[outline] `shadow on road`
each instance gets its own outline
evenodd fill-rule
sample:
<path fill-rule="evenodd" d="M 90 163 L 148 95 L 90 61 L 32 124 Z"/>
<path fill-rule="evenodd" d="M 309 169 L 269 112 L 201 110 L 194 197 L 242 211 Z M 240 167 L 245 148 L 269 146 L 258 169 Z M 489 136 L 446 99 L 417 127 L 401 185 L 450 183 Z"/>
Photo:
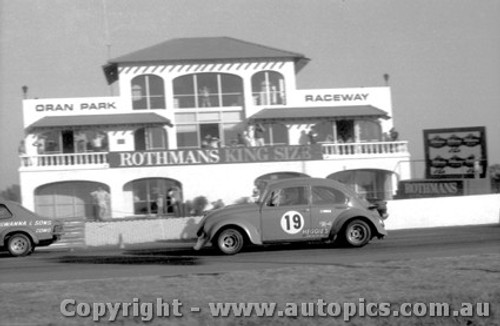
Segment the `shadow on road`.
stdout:
<path fill-rule="evenodd" d="M 197 265 L 202 264 L 197 257 L 182 256 L 158 255 L 88 255 L 67 255 L 54 258 L 57 262 L 62 263 L 89 264 L 116 264 L 139 265 Z"/>

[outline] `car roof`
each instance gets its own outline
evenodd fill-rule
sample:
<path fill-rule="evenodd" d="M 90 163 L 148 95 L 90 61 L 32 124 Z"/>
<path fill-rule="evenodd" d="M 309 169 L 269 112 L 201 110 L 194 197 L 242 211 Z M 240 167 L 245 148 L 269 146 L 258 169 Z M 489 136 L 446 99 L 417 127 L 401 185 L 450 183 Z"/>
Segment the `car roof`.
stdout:
<path fill-rule="evenodd" d="M 324 178 L 299 177 L 294 178 L 290 178 L 271 181 L 268 182 L 268 188 L 279 188 L 291 186 L 309 185 L 318 186 L 330 186 L 334 187 L 339 188 L 350 193 L 353 192 L 344 184 L 339 182 L 332 179 Z"/>

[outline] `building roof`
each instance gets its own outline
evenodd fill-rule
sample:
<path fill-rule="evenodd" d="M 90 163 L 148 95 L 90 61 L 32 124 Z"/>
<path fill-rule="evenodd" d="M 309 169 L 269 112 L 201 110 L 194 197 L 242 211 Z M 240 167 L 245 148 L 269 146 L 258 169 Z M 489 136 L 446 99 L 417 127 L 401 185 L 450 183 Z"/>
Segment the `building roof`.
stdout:
<path fill-rule="evenodd" d="M 107 126 L 114 125 L 172 125 L 170 120 L 155 113 L 131 113 L 127 114 L 90 115 L 66 116 L 46 116 L 30 125 L 27 129 L 29 131 L 59 127 L 71 127 L 69 128 L 80 127 Z"/>
<path fill-rule="evenodd" d="M 177 38 L 128 54 L 109 60 L 110 63 L 123 63 L 181 61 L 204 61 L 217 60 L 240 59 L 283 58 L 292 59 L 306 59 L 304 55 L 244 41 L 228 37 L 200 37 L 196 38 Z"/>
<path fill-rule="evenodd" d="M 386 112 L 382 110 L 369 105 L 364 105 L 362 106 L 348 106 L 316 107 L 301 107 L 264 109 L 249 117 L 249 120 L 283 120 L 306 119 L 332 119 L 339 118 L 374 117 L 388 119 L 389 117 Z"/>
<path fill-rule="evenodd" d="M 301 70 L 309 61 L 303 54 L 292 52 L 258 44 L 244 41 L 229 37 L 199 37 L 195 38 L 179 38 L 173 39 L 130 53 L 109 60 L 108 64 L 103 66 L 104 71 L 109 83 L 115 82 L 117 75 L 117 65 L 122 64 L 152 63 L 194 62 L 205 62 L 235 60 L 261 60 L 265 59 L 284 60 L 291 60 L 295 62 L 297 72 Z"/>

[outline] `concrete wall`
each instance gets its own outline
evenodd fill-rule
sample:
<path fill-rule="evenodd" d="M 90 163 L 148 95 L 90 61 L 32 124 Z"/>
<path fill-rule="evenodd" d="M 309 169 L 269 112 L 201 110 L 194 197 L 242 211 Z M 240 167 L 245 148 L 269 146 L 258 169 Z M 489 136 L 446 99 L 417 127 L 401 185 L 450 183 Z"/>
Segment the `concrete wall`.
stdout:
<path fill-rule="evenodd" d="M 385 221 L 387 230 L 468 225 L 491 224 L 500 223 L 500 195 L 483 195 L 479 196 L 447 197 L 388 201 L 388 209 L 391 216 Z M 164 240 L 182 240 L 194 238 L 198 223 L 202 217 L 186 217 L 180 218 L 158 219 L 96 223 L 87 223 L 85 230 L 85 242 L 87 246 L 114 246 L 138 243 L 154 242 Z"/>
<path fill-rule="evenodd" d="M 446 197 L 398 200 L 388 201 L 389 218 L 385 222 L 387 230 L 449 226 L 470 225 L 500 223 L 500 195 L 477 195 L 473 196 Z"/>

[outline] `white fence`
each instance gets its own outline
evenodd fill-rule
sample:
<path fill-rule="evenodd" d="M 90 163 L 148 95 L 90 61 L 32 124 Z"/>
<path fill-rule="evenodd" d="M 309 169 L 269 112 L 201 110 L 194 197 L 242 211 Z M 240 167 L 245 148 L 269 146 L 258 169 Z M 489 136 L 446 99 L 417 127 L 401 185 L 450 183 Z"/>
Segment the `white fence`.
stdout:
<path fill-rule="evenodd" d="M 500 195 L 491 195 L 430 198 L 388 201 L 389 218 L 385 221 L 387 230 L 437 227 L 470 225 L 491 224 L 500 223 Z M 85 230 L 85 241 L 87 246 L 112 246 L 168 240 L 179 240 L 194 239 L 200 217 L 188 217 L 184 218 L 158 219 L 129 221 L 119 221 L 96 223 L 87 223 Z"/>

